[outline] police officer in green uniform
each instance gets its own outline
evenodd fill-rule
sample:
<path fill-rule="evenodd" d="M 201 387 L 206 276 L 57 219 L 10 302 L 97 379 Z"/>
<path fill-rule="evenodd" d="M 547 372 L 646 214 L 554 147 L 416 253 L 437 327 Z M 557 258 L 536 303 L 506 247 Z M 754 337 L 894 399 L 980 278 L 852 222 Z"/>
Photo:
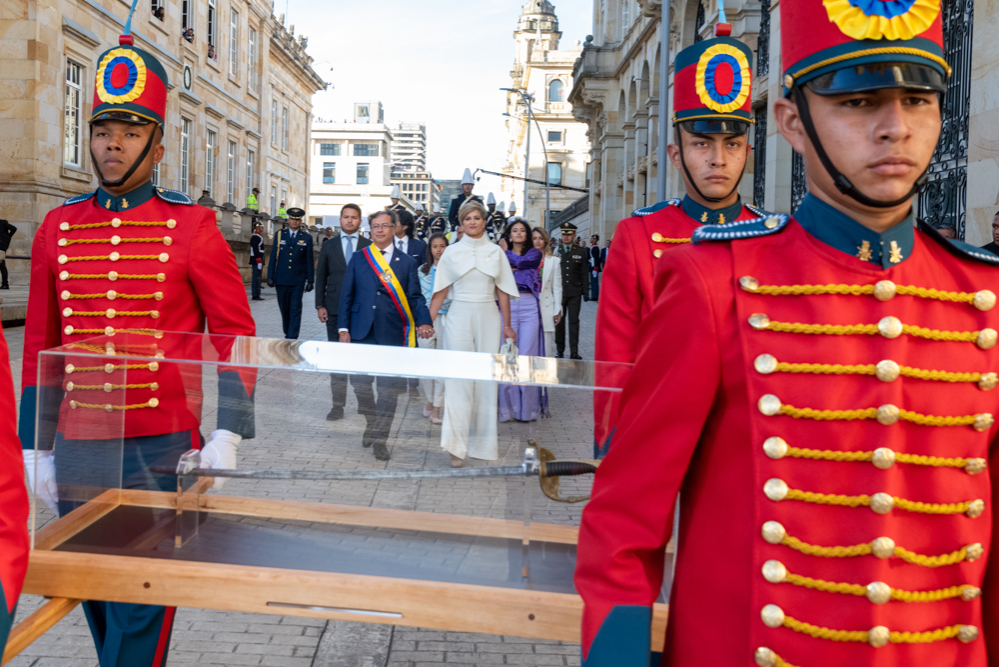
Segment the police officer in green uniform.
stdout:
<path fill-rule="evenodd" d="M 260 188 L 254 187 L 250 193 L 247 198 L 247 208 L 255 211 L 259 211 L 259 206 L 258 197 L 260 193 Z"/>
<path fill-rule="evenodd" d="M 588 301 L 587 291 L 588 291 L 590 267 L 589 254 L 586 249 L 574 243 L 576 237 L 577 227 L 571 223 L 564 223 L 561 228 L 561 242 L 557 249 L 557 254 L 561 258 L 562 288 L 562 310 L 565 314 L 557 324 L 555 333 L 557 353 L 555 358 L 563 358 L 566 344 L 565 335 L 566 323 L 568 319 L 570 358 L 576 360 L 582 359 L 578 350 L 581 301 Z"/>

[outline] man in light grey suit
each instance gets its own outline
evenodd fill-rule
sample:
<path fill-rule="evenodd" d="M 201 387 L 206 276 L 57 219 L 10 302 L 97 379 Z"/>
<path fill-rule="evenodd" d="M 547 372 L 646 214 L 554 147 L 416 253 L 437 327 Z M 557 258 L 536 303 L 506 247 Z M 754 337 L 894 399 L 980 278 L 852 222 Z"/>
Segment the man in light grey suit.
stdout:
<path fill-rule="evenodd" d="M 316 307 L 319 321 L 326 324 L 329 341 L 339 341 L 338 312 L 343 280 L 347 265 L 354 253 L 371 244 L 370 240 L 361 236 L 359 232 L 362 217 L 360 208 L 354 204 L 347 204 L 341 209 L 340 222 L 340 231 L 322 244 L 316 275 Z M 346 374 L 331 374 L 332 406 L 326 420 L 335 421 L 343 418 L 348 383 Z"/>

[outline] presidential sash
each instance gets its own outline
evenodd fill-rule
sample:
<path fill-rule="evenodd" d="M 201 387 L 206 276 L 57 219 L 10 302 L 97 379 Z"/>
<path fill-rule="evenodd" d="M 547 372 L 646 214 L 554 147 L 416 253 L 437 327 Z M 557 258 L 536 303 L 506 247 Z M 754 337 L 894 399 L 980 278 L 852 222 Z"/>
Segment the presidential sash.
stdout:
<path fill-rule="evenodd" d="M 407 347 L 416 347 L 416 325 L 405 293 L 396 276 L 382 253 L 375 245 L 371 244 L 360 251 L 363 255 L 377 276 L 391 298 L 404 324 L 404 339 Z"/>

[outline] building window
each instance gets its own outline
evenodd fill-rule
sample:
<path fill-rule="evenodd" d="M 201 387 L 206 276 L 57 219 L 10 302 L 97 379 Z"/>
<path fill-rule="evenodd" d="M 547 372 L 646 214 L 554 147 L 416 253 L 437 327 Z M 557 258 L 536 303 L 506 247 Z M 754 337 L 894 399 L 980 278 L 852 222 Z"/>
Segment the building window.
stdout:
<path fill-rule="evenodd" d="M 272 215 L 276 215 L 277 211 L 277 190 L 276 186 L 271 186 L 270 191 L 270 211 Z"/>
<path fill-rule="evenodd" d="M 548 142 L 562 142 L 562 131 L 548 131 Z"/>
<path fill-rule="evenodd" d="M 181 18 L 182 20 L 182 27 L 185 31 L 190 28 L 193 28 L 193 22 L 191 14 L 191 5 L 194 0 L 182 0 L 181 4 L 182 14 Z"/>
<path fill-rule="evenodd" d="M 281 205 L 286 208 L 289 202 L 287 189 L 282 189 L 281 194 Z"/>
<path fill-rule="evenodd" d="M 153 167 L 151 182 L 155 186 L 160 186 L 160 171 L 161 163 L 154 163 Z"/>
<path fill-rule="evenodd" d="M 232 77 L 238 77 L 239 61 L 238 62 L 239 46 L 239 13 L 234 10 L 230 10 L 230 33 L 229 72 Z"/>
<path fill-rule="evenodd" d="M 325 162 L 323 166 L 323 184 L 335 184 L 335 163 Z"/>
<path fill-rule="evenodd" d="M 190 181 L 189 156 L 191 121 L 182 117 L 181 134 L 181 167 L 180 190 L 186 194 L 190 194 Z"/>
<path fill-rule="evenodd" d="M 67 59 L 66 76 L 64 130 L 64 163 L 71 166 L 78 167 L 82 166 L 81 133 L 82 93 L 82 66 Z"/>
<path fill-rule="evenodd" d="M 561 163 L 548 162 L 548 181 L 549 185 L 562 185 L 562 167 Z"/>
<path fill-rule="evenodd" d="M 209 45 L 213 50 L 217 43 L 217 25 L 216 4 L 216 0 L 208 0 L 208 28 L 207 39 Z"/>
<path fill-rule="evenodd" d="M 282 149 L 286 151 L 288 150 L 289 140 L 289 120 L 288 116 L 289 114 L 288 107 L 282 107 Z"/>
<path fill-rule="evenodd" d="M 369 179 L 368 175 L 369 173 L 369 164 L 359 164 L 357 167 L 357 184 L 369 184 Z"/>
<path fill-rule="evenodd" d="M 208 196 L 214 198 L 213 190 L 213 186 L 215 170 L 215 150 L 217 143 L 217 135 L 215 131 L 208 129 L 206 135 L 206 152 L 205 179 L 204 190 L 207 191 Z"/>
<path fill-rule="evenodd" d="M 354 150 L 353 155 L 357 156 L 374 157 L 378 156 L 378 144 L 362 144 L 358 143 L 353 145 Z"/>
<path fill-rule="evenodd" d="M 563 102 L 564 86 L 561 80 L 555 79 L 549 84 L 549 102 Z"/>
<path fill-rule="evenodd" d="M 228 141 L 227 164 L 227 175 L 226 202 L 235 202 L 236 176 L 237 145 L 235 141 Z"/>
<path fill-rule="evenodd" d="M 340 144 L 334 143 L 320 143 L 321 150 L 320 154 L 324 156 L 341 156 L 340 148 Z"/>
<path fill-rule="evenodd" d="M 257 71 L 256 67 L 257 57 L 257 32 L 254 28 L 250 27 L 248 33 L 248 87 L 252 90 L 257 90 Z"/>
<path fill-rule="evenodd" d="M 694 33 L 694 42 L 696 43 L 704 39 L 701 33 L 706 21 L 704 2 L 700 0 L 696 11 Z"/>
<path fill-rule="evenodd" d="M 248 197 L 255 185 L 255 151 L 247 149 L 246 174 L 246 186 Z"/>
<path fill-rule="evenodd" d="M 272 97 L 271 107 L 271 139 L 272 145 L 276 146 L 278 142 L 278 104 L 276 99 Z M 275 94 L 272 91 L 272 96 Z"/>

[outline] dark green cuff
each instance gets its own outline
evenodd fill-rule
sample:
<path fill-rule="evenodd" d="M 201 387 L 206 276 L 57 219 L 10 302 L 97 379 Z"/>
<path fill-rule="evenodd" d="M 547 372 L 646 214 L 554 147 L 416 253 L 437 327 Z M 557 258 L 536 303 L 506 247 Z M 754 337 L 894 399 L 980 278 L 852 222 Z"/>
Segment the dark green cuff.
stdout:
<path fill-rule="evenodd" d="M 589 653 L 582 663 L 582 667 L 648 667 L 650 663 L 651 623 L 651 608 L 633 605 L 620 605 L 614 607 L 604 620 L 590 647 Z"/>

